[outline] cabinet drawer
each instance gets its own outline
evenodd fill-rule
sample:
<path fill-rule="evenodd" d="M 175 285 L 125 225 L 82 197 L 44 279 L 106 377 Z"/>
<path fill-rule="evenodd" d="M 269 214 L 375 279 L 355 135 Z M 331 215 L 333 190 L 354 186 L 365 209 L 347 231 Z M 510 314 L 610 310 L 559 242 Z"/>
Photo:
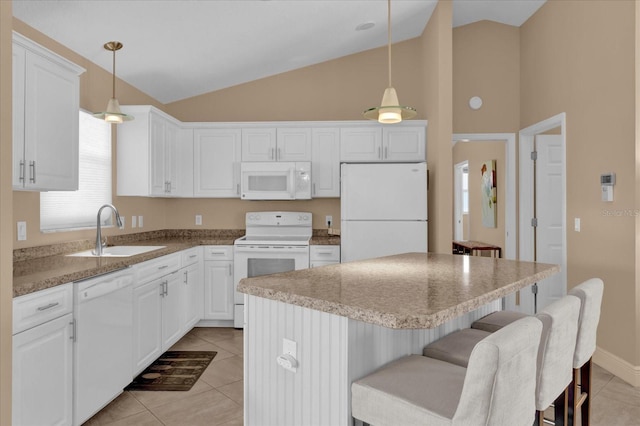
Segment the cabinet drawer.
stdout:
<path fill-rule="evenodd" d="M 214 246 L 204 246 L 204 260 L 233 260 L 233 246 L 225 246 L 219 245 L 221 246 L 212 245 Z"/>
<path fill-rule="evenodd" d="M 310 262 L 319 261 L 325 261 L 340 262 L 340 246 L 336 245 L 310 245 Z"/>
<path fill-rule="evenodd" d="M 181 252 L 182 256 L 182 267 L 188 266 L 200 262 L 202 259 L 202 247 L 195 247 Z"/>
<path fill-rule="evenodd" d="M 13 299 L 13 334 L 15 334 L 46 322 L 72 312 L 73 308 L 73 288 L 72 283 L 67 283 L 56 287 L 17 297 Z"/>
<path fill-rule="evenodd" d="M 136 267 L 138 277 L 136 286 L 150 281 L 176 271 L 181 267 L 182 256 L 181 253 L 174 253 L 169 255 L 164 256 L 138 264 Z"/>

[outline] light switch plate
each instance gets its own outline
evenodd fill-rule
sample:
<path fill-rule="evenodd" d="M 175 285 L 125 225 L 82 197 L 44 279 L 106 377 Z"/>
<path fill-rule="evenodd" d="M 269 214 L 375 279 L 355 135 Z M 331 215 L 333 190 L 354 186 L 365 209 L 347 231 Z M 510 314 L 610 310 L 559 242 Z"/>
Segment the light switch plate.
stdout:
<path fill-rule="evenodd" d="M 137 216 L 133 215 L 131 218 L 131 226 L 132 228 L 136 228 L 137 224 Z"/>
<path fill-rule="evenodd" d="M 202 225 L 202 215 L 196 215 L 195 218 L 195 225 Z"/>
<path fill-rule="evenodd" d="M 581 228 L 581 222 L 580 218 L 574 218 L 574 229 L 576 232 L 580 232 Z"/>
<path fill-rule="evenodd" d="M 18 221 L 20 222 L 17 222 L 17 240 L 20 241 L 26 241 L 27 237 L 27 233 L 26 222 L 22 221 Z"/>
<path fill-rule="evenodd" d="M 138 217 L 138 226 L 139 228 L 143 228 L 143 217 L 144 216 L 140 215 Z"/>

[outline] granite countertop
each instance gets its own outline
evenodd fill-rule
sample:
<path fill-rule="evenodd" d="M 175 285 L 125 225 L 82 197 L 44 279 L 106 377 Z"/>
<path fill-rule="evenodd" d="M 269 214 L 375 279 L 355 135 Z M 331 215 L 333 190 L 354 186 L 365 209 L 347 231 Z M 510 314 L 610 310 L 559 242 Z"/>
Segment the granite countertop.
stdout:
<path fill-rule="evenodd" d="M 398 255 L 245 279 L 241 280 L 238 291 L 248 294 L 300 306 L 394 329 L 432 328 L 559 272 L 560 268 L 556 265 L 473 256 L 425 253 L 408 253 Z"/>
<path fill-rule="evenodd" d="M 238 230 L 167 230 L 112 236 L 108 237 L 108 245 L 129 245 L 164 246 L 164 248 L 141 254 L 128 257 L 70 257 L 65 255 L 93 248 L 94 241 L 83 240 L 66 243 L 14 250 L 13 275 L 13 296 L 15 297 L 67 283 L 118 270 L 145 261 L 200 245 L 233 245 L 235 240 L 245 234 L 244 229 Z M 340 244 L 339 237 L 331 237 L 321 231 L 315 232 L 310 244 Z"/>

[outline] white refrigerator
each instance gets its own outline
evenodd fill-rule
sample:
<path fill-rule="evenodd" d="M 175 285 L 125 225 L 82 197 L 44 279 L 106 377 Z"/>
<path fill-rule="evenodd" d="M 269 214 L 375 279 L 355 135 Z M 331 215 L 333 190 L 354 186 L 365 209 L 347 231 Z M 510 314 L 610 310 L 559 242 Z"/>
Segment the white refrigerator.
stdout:
<path fill-rule="evenodd" d="M 427 167 L 424 163 L 397 163 L 341 164 L 341 261 L 345 262 L 409 252 L 427 252 Z"/>

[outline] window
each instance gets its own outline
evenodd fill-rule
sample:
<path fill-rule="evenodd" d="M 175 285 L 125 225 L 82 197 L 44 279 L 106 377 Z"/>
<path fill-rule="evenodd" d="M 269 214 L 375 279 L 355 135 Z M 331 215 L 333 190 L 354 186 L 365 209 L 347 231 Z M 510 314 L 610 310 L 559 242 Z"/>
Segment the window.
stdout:
<path fill-rule="evenodd" d="M 42 232 L 51 232 L 95 227 L 97 211 L 103 204 L 112 202 L 111 130 L 110 125 L 81 110 L 79 116 L 79 189 L 75 191 L 58 191 L 42 192 L 40 196 L 40 227 Z M 111 225 L 111 215 L 104 214 L 103 219 L 103 225 Z"/>
<path fill-rule="evenodd" d="M 462 197 L 462 214 L 468 214 L 469 210 L 469 201 L 468 178 L 468 166 L 465 166 L 462 170 L 462 189 L 461 193 Z"/>

